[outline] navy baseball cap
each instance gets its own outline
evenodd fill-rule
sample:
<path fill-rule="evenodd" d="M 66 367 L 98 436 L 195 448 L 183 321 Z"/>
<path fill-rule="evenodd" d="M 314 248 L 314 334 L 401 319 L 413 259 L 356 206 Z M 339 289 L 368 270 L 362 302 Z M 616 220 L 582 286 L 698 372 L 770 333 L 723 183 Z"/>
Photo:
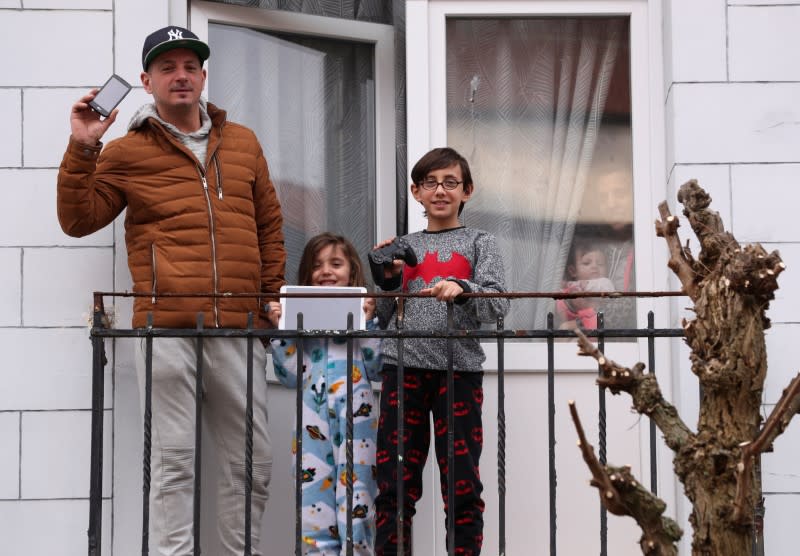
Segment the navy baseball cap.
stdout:
<path fill-rule="evenodd" d="M 167 51 L 178 48 L 186 48 L 195 52 L 202 63 L 210 57 L 210 49 L 208 45 L 202 41 L 191 31 L 182 27 L 172 26 L 167 26 L 152 33 L 145 39 L 142 54 L 142 62 L 143 68 L 146 72 L 150 63 L 159 55 Z"/>

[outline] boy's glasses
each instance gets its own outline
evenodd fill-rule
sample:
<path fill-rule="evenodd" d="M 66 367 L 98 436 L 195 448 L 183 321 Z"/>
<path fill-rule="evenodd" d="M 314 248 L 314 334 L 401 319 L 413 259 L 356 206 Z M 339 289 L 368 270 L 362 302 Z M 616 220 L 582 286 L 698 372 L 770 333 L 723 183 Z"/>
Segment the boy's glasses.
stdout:
<path fill-rule="evenodd" d="M 459 181 L 453 178 L 448 178 L 439 183 L 435 178 L 428 177 L 423 180 L 420 184 L 424 189 L 429 190 L 433 190 L 437 189 L 439 185 L 442 185 L 445 190 L 453 190 L 463 183 L 463 181 Z"/>

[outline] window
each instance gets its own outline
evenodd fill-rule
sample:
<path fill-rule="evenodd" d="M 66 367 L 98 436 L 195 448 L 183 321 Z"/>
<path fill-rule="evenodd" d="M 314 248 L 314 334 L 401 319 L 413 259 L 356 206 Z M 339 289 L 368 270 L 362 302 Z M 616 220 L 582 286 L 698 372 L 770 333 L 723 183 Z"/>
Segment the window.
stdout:
<path fill-rule="evenodd" d="M 470 161 L 477 189 L 464 211 L 464 223 L 495 233 L 505 258 L 507 286 L 516 291 L 559 291 L 570 286 L 569 254 L 574 239 L 583 246 L 585 237 L 601 244 L 615 290 L 665 290 L 668 276 L 652 226 L 656 205 L 665 196 L 663 74 L 663 56 L 660 41 L 661 12 L 658 4 L 640 0 L 598 0 L 586 3 L 563 0 L 496 0 L 488 3 L 465 0 L 407 0 L 406 23 L 416 34 L 407 43 L 408 167 L 430 148 L 450 143 Z M 658 300 L 623 298 L 611 300 L 603 308 L 607 327 L 642 325 L 647 309 L 654 309 Z M 514 301 L 506 327 L 536 328 L 545 326 L 547 313 L 557 309 L 552 299 Z M 408 203 L 409 231 L 423 229 L 426 221 L 417 207 Z M 620 205 L 600 207 L 608 199 Z"/>
<path fill-rule="evenodd" d="M 494 232 L 505 256 L 508 288 L 515 291 L 622 291 L 634 289 L 633 240 L 633 199 L 628 17 L 451 17 L 446 20 L 447 142 L 469 159 L 476 185 L 475 195 L 464 211 L 465 224 Z M 634 298 L 604 301 L 597 298 L 555 304 L 556 326 L 595 328 L 597 310 L 604 311 L 606 327 L 635 326 Z M 544 327 L 547 313 L 555 309 L 552 300 L 516 300 L 507 325 L 516 328 Z"/>

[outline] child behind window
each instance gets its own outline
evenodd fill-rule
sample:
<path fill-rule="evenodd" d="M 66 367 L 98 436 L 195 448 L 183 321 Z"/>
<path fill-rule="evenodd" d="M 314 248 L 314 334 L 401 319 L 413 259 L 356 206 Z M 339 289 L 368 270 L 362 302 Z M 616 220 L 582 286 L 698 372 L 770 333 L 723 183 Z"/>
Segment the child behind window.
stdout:
<path fill-rule="evenodd" d="M 586 292 L 606 292 L 615 291 L 613 282 L 608 278 L 607 260 L 604 250 L 601 246 L 590 241 L 576 238 L 571 248 L 565 274 L 566 278 L 563 289 L 565 293 Z M 592 329 L 597 328 L 597 314 L 603 304 L 601 298 L 593 298 L 583 297 L 579 298 L 558 300 L 556 306 L 561 322 L 559 328 L 573 330 L 577 328 Z"/>
<path fill-rule="evenodd" d="M 305 555 L 323 555 L 346 554 L 346 405 L 347 341 L 343 338 L 312 338 L 304 340 L 302 463 L 302 536 Z M 352 376 L 353 380 L 353 503 L 352 507 L 353 553 L 360 556 L 372 556 L 374 541 L 374 504 L 376 484 L 373 474 L 377 429 L 376 408 L 370 381 L 380 381 L 379 339 L 354 340 Z M 366 286 L 361 262 L 353 245 L 344 237 L 324 232 L 309 240 L 302 255 L 298 275 L 300 285 L 325 286 Z M 295 389 L 297 381 L 296 342 L 291 339 L 275 339 L 271 341 L 275 373 L 281 383 Z M 375 299 L 366 299 L 363 309 L 368 322 L 368 329 L 376 329 Z M 270 302 L 268 315 L 273 326 L 277 326 L 282 310 L 280 303 Z"/>

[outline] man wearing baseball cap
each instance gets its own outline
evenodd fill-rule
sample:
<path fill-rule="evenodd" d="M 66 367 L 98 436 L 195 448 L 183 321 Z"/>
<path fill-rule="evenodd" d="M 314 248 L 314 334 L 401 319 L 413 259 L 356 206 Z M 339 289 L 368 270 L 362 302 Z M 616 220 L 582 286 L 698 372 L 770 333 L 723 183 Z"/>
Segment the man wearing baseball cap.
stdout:
<path fill-rule="evenodd" d="M 56 206 L 63 231 L 78 238 L 108 226 L 126 207 L 125 234 L 134 293 L 133 328 L 147 328 L 149 315 L 155 328 L 198 328 L 198 314 L 202 314 L 204 328 L 246 328 L 251 313 L 257 327 L 268 327 L 264 308 L 284 283 L 285 254 L 280 207 L 260 144 L 250 129 L 226 120 L 226 112 L 201 98 L 207 76 L 202 63 L 211 56 L 209 46 L 188 29 L 172 26 L 152 32 L 143 42 L 141 83 L 154 101 L 141 107 L 130 121 L 127 134 L 103 146 L 100 140 L 118 114 L 116 109 L 104 120 L 88 106 L 98 90 L 89 91 L 70 108 L 71 136 L 58 173 Z M 152 343 L 152 429 L 150 499 L 151 554 L 187 555 L 193 552 L 194 520 L 195 390 L 198 355 L 194 338 L 157 337 Z M 220 462 L 217 501 L 221 556 L 242 556 L 248 543 L 245 533 L 247 346 L 245 338 L 205 337 L 202 346 L 202 413 L 216 440 Z M 252 554 L 260 555 L 258 539 L 272 463 L 266 413 L 265 350 L 253 349 Z M 143 339 L 134 352 L 143 400 L 147 366 Z M 262 294 L 258 297 L 235 296 L 230 293 Z"/>

